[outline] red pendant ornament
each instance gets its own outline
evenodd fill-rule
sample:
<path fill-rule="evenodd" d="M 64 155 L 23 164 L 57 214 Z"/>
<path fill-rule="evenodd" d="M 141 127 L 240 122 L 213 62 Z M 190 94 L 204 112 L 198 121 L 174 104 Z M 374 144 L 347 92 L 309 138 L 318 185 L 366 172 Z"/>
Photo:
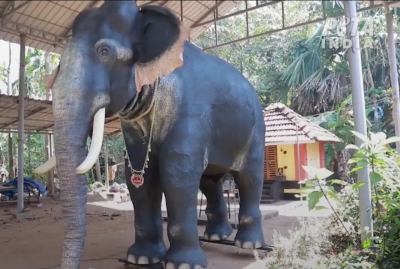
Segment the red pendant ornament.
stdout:
<path fill-rule="evenodd" d="M 137 188 L 138 188 L 143 185 L 144 181 L 143 175 L 137 174 L 133 174 L 131 177 L 131 183 Z"/>

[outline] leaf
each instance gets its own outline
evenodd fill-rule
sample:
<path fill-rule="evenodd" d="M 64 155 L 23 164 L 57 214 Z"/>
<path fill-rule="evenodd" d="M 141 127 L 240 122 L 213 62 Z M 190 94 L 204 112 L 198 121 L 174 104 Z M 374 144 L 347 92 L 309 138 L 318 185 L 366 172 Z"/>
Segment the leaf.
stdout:
<path fill-rule="evenodd" d="M 385 140 L 380 143 L 381 145 L 385 145 L 396 142 L 400 141 L 400 137 L 391 137 Z"/>
<path fill-rule="evenodd" d="M 357 166 L 362 167 L 362 168 L 368 166 L 368 161 L 363 159 L 361 161 L 360 159 L 357 163 Z"/>
<path fill-rule="evenodd" d="M 345 149 L 351 149 L 357 150 L 361 149 L 357 146 L 352 144 L 350 144 L 346 146 Z"/>
<path fill-rule="evenodd" d="M 377 144 L 386 139 L 386 134 L 382 132 L 374 133 L 371 132 L 370 134 L 371 138 L 370 140 L 371 144 Z"/>
<path fill-rule="evenodd" d="M 339 199 L 337 195 L 334 191 L 330 189 L 326 189 L 326 194 L 330 197 L 337 201 L 339 201 Z"/>
<path fill-rule="evenodd" d="M 308 196 L 308 204 L 309 210 L 310 210 L 314 209 L 316 205 L 319 201 L 323 194 L 321 191 L 312 191 Z"/>
<path fill-rule="evenodd" d="M 334 173 L 325 168 L 318 168 L 310 166 L 302 166 L 305 171 L 307 172 L 309 177 L 321 180 L 321 179 L 325 179 L 332 175 Z"/>
<path fill-rule="evenodd" d="M 327 207 L 323 206 L 316 206 L 315 205 L 314 210 L 318 210 L 327 209 Z"/>
<path fill-rule="evenodd" d="M 378 182 L 382 180 L 382 178 L 380 174 L 376 172 L 370 172 L 370 177 L 371 185 L 374 185 L 378 183 Z"/>
<path fill-rule="evenodd" d="M 336 179 L 332 179 L 334 180 L 329 180 L 329 183 L 333 184 L 344 185 L 342 186 L 346 186 L 349 184 L 345 181 Z"/>
<path fill-rule="evenodd" d="M 356 183 L 355 183 L 351 185 L 352 189 L 356 190 L 357 189 L 358 189 L 366 183 L 364 182 L 358 182 Z"/>
<path fill-rule="evenodd" d="M 365 135 L 362 135 L 362 134 L 355 131 L 351 131 L 352 134 L 356 137 L 363 141 L 364 143 L 368 143 L 369 140 L 368 139 Z"/>
<path fill-rule="evenodd" d="M 362 247 L 365 249 L 370 247 L 371 245 L 371 239 L 370 238 L 366 238 L 362 243 Z"/>

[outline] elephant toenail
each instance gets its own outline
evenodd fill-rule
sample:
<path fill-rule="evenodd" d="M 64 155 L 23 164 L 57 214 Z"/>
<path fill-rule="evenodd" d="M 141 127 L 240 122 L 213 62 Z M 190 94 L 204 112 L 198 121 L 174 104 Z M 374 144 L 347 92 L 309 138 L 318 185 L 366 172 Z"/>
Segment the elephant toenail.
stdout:
<path fill-rule="evenodd" d="M 169 262 L 169 263 L 166 264 L 165 269 L 175 269 L 175 265 L 174 264 Z"/>
<path fill-rule="evenodd" d="M 235 245 L 236 246 L 240 248 L 242 247 L 241 241 L 237 240 L 236 239 L 234 243 Z"/>
<path fill-rule="evenodd" d="M 248 241 L 247 241 L 243 243 L 242 248 L 245 249 L 253 249 L 254 247 L 252 246 L 254 246 L 252 242 Z"/>
<path fill-rule="evenodd" d="M 136 264 L 137 261 L 135 256 L 131 254 L 129 254 L 127 258 L 127 261 L 131 263 Z"/>
<path fill-rule="evenodd" d="M 146 256 L 143 256 L 139 257 L 139 258 L 137 263 L 140 264 L 149 264 L 149 260 Z"/>
<path fill-rule="evenodd" d="M 191 268 L 190 264 L 184 263 L 185 264 L 181 264 L 178 268 L 179 269 L 191 269 Z"/>
<path fill-rule="evenodd" d="M 217 234 L 213 234 L 211 235 L 209 240 L 212 241 L 220 241 L 221 239 L 219 235 Z"/>

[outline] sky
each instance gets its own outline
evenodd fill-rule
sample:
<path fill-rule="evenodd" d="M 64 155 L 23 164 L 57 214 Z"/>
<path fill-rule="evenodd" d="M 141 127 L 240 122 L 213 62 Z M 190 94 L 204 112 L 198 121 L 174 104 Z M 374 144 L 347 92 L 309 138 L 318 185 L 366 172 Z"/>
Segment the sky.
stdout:
<path fill-rule="evenodd" d="M 19 48 L 20 48 L 19 44 L 13 43 L 11 43 L 11 66 L 10 70 L 11 82 L 12 82 L 18 79 L 19 75 Z M 4 66 L 6 68 L 8 67 L 9 61 L 9 42 L 4 41 L 0 39 L 0 65 Z M 0 93 L 3 94 L 7 94 L 7 85 L 4 83 L 0 81 Z"/>

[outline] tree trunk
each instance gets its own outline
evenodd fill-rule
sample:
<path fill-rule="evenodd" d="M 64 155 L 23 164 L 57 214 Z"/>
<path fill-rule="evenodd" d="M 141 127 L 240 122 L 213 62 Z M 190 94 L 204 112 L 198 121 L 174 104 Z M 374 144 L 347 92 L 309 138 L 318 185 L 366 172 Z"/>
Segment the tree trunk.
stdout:
<path fill-rule="evenodd" d="M 101 172 L 99 158 L 98 158 L 95 165 L 96 177 L 96 181 L 101 182 L 102 182 L 101 177 Z"/>
<path fill-rule="evenodd" d="M 47 187 L 49 195 L 54 195 L 54 169 L 51 169 L 51 170 L 47 172 Z M 49 134 L 45 135 L 45 150 L 46 160 L 50 159 L 52 155 L 51 148 L 51 138 Z M 52 73 L 50 53 L 46 51 L 45 54 L 45 72 L 46 76 L 50 75 Z M 45 87 L 46 93 L 46 100 L 50 100 L 51 92 L 50 94 L 51 89 L 48 84 L 47 82 L 46 85 L 46 89 Z"/>
<path fill-rule="evenodd" d="M 348 150 L 346 149 L 344 149 L 336 153 L 337 163 L 338 167 L 337 168 L 337 173 L 339 177 L 340 180 L 350 183 L 352 183 L 352 179 L 350 178 L 348 174 L 349 170 L 348 162 L 349 158 Z"/>
<path fill-rule="evenodd" d="M 9 179 L 13 179 L 14 177 L 14 171 L 13 152 L 13 142 L 12 135 L 9 131 L 8 136 L 8 145 L 9 165 Z M 10 95 L 11 95 L 11 88 L 12 88 L 10 75 L 11 63 L 11 57 L 12 53 L 11 48 L 11 42 L 9 42 L 9 61 L 7 71 L 7 94 Z"/>

